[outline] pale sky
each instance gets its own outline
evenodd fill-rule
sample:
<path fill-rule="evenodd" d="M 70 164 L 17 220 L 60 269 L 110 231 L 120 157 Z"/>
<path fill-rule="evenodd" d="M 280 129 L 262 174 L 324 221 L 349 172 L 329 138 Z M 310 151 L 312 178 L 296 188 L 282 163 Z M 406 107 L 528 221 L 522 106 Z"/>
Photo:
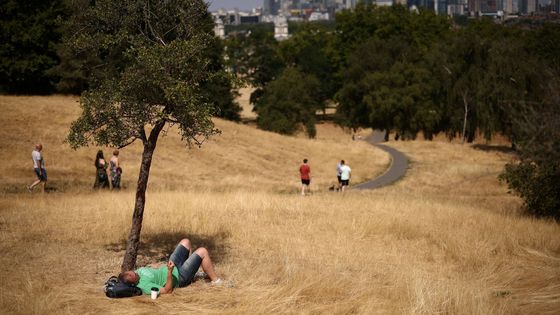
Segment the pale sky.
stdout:
<path fill-rule="evenodd" d="M 246 10 L 251 9 L 255 7 L 263 7 L 263 0 L 204 0 L 210 4 L 209 9 L 210 11 L 214 11 L 221 8 L 230 9 L 239 8 L 237 9 Z"/>

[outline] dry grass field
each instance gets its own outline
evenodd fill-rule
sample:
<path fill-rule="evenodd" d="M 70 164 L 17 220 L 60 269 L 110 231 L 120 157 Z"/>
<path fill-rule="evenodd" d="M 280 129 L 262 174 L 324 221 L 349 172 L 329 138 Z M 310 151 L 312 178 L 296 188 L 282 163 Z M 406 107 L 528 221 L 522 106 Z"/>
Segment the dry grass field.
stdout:
<path fill-rule="evenodd" d="M 208 140 L 201 149 L 196 147 L 189 150 L 173 127 L 158 141 L 150 177 L 150 190 L 206 190 L 217 191 L 245 189 L 287 192 L 296 191 L 299 186 L 299 166 L 304 158 L 309 158 L 312 169 L 313 190 L 325 190 L 336 181 L 335 168 L 337 160 L 344 159 L 354 168 L 354 181 L 359 182 L 369 179 L 384 171 L 390 160 L 385 153 L 359 141 L 351 141 L 351 135 L 331 125 L 319 125 L 317 141 L 303 138 L 284 137 L 273 133 L 265 132 L 244 125 L 216 119 L 215 124 L 223 133 Z M 3 112 L 0 122 L 0 159 L 8 162 L 0 164 L 0 191 L 11 192 L 24 192 L 26 183 L 33 180 L 31 153 L 35 142 L 42 142 L 44 148 L 43 152 L 52 190 L 59 192 L 82 190 L 91 190 L 95 177 L 95 168 L 93 164 L 97 150 L 103 149 L 106 159 L 110 158 L 113 149 L 92 147 L 73 151 L 63 142 L 71 122 L 78 116 L 80 111 L 76 98 L 62 96 L 40 97 L 16 97 L 2 96 L 0 100 L 0 108 Z M 120 157 L 124 169 L 123 182 L 124 187 L 135 188 L 142 149 L 142 145 L 138 142 L 121 150 Z"/>
<path fill-rule="evenodd" d="M 383 171 L 389 161 L 385 155 L 329 125 L 320 126 L 318 139 L 287 138 L 219 120 L 215 121 L 224 132 L 200 149 L 185 150 L 171 131 L 157 149 L 147 199 L 139 265 L 164 259 L 181 237 L 189 237 L 196 246 L 207 246 L 213 255 L 218 273 L 235 284 L 234 288 L 215 288 L 199 282 L 153 301 L 148 296 L 111 301 L 100 290 L 104 281 L 119 270 L 133 205 L 133 184 L 139 157 L 139 146 L 122 150 L 127 189 L 120 192 L 92 192 L 94 147 L 73 152 L 60 143 L 68 124 L 78 113 L 73 99 L 62 97 L 37 98 L 0 97 L 0 137 L 1 174 L 0 217 L 0 314 L 94 314 L 98 313 L 169 314 L 272 314 L 558 314 L 560 310 L 560 227 L 556 223 L 524 217 L 517 212 L 521 202 L 495 179 L 511 155 L 493 150 L 481 151 L 466 145 L 422 141 L 390 143 L 407 154 L 412 162 L 406 177 L 392 186 L 372 191 L 327 192 L 333 163 L 342 151 L 355 171 L 356 180 L 363 180 Z M 25 193 L 22 187 L 32 179 L 29 154 L 35 139 L 43 140 L 47 166 L 54 190 L 44 195 Z M 317 185 L 313 196 L 302 197 L 297 194 L 297 167 L 303 154 L 310 158 Z"/>

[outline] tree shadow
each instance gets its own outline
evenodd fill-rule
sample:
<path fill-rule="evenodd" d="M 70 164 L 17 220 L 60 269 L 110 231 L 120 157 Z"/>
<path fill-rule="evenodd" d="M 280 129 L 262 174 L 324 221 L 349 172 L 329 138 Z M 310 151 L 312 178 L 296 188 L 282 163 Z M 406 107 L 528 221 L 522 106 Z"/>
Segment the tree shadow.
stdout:
<path fill-rule="evenodd" d="M 510 153 L 514 153 L 516 151 L 510 147 L 512 146 L 499 145 L 479 144 L 475 144 L 471 146 L 473 147 L 472 148 L 483 151 L 490 152 Z"/>
<path fill-rule="evenodd" d="M 200 247 L 207 248 L 214 263 L 218 263 L 226 259 L 228 251 L 227 240 L 230 236 L 230 233 L 225 231 L 219 231 L 213 234 L 199 235 L 194 234 L 190 235 L 182 232 L 163 232 L 142 234 L 137 257 L 137 266 L 140 267 L 151 263 L 162 262 L 167 262 L 171 254 L 181 239 L 186 238 L 190 240 L 194 250 Z M 126 239 L 122 239 L 120 242 L 112 243 L 105 245 L 105 250 L 116 252 L 122 252 L 123 256 L 126 249 Z"/>

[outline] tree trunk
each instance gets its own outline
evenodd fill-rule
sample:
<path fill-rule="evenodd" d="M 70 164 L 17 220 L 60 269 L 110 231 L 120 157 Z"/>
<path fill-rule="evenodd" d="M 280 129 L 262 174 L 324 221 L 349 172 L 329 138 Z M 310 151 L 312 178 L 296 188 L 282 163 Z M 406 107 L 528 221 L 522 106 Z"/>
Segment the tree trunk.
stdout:
<path fill-rule="evenodd" d="M 464 118 L 462 136 L 462 144 L 464 144 L 466 136 L 466 132 L 468 113 L 469 109 L 468 107 L 467 94 L 466 92 L 462 94 L 462 95 L 464 106 Z"/>
<path fill-rule="evenodd" d="M 384 141 L 387 142 L 389 141 L 389 129 L 387 129 L 385 130 Z"/>
<path fill-rule="evenodd" d="M 121 269 L 123 271 L 133 270 L 136 264 L 137 254 L 140 241 L 140 234 L 142 226 L 144 208 L 145 204 L 145 196 L 153 154 L 156 147 L 159 134 L 166 122 L 162 121 L 159 121 L 153 128 L 148 139 L 147 140 L 144 133 L 143 136 L 143 141 L 144 147 L 137 185 L 135 204 L 132 219 L 132 223 L 127 242 L 126 250 Z"/>

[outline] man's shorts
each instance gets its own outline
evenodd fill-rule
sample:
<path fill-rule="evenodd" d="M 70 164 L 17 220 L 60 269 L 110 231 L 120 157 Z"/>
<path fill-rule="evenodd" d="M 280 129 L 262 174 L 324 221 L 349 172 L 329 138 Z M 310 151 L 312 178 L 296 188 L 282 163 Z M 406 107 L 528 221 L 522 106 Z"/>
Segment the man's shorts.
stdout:
<path fill-rule="evenodd" d="M 189 257 L 189 250 L 179 243 L 171 255 L 169 260 L 173 262 L 177 268 L 179 273 L 179 287 L 184 287 L 190 284 L 194 278 L 196 273 L 201 265 L 202 259 L 198 254 L 194 253 Z"/>
<path fill-rule="evenodd" d="M 302 184 L 307 185 L 311 184 L 310 183 L 310 179 L 301 179 Z"/>
<path fill-rule="evenodd" d="M 341 185 L 344 186 L 348 186 L 349 184 L 349 180 L 341 180 Z"/>
<path fill-rule="evenodd" d="M 39 168 L 34 168 L 35 173 L 37 177 L 40 181 L 46 182 L 47 180 L 47 173 L 45 169 L 43 167 L 40 174 Z"/>
<path fill-rule="evenodd" d="M 339 184 L 342 183 L 342 180 L 340 175 L 337 175 L 338 182 Z"/>

